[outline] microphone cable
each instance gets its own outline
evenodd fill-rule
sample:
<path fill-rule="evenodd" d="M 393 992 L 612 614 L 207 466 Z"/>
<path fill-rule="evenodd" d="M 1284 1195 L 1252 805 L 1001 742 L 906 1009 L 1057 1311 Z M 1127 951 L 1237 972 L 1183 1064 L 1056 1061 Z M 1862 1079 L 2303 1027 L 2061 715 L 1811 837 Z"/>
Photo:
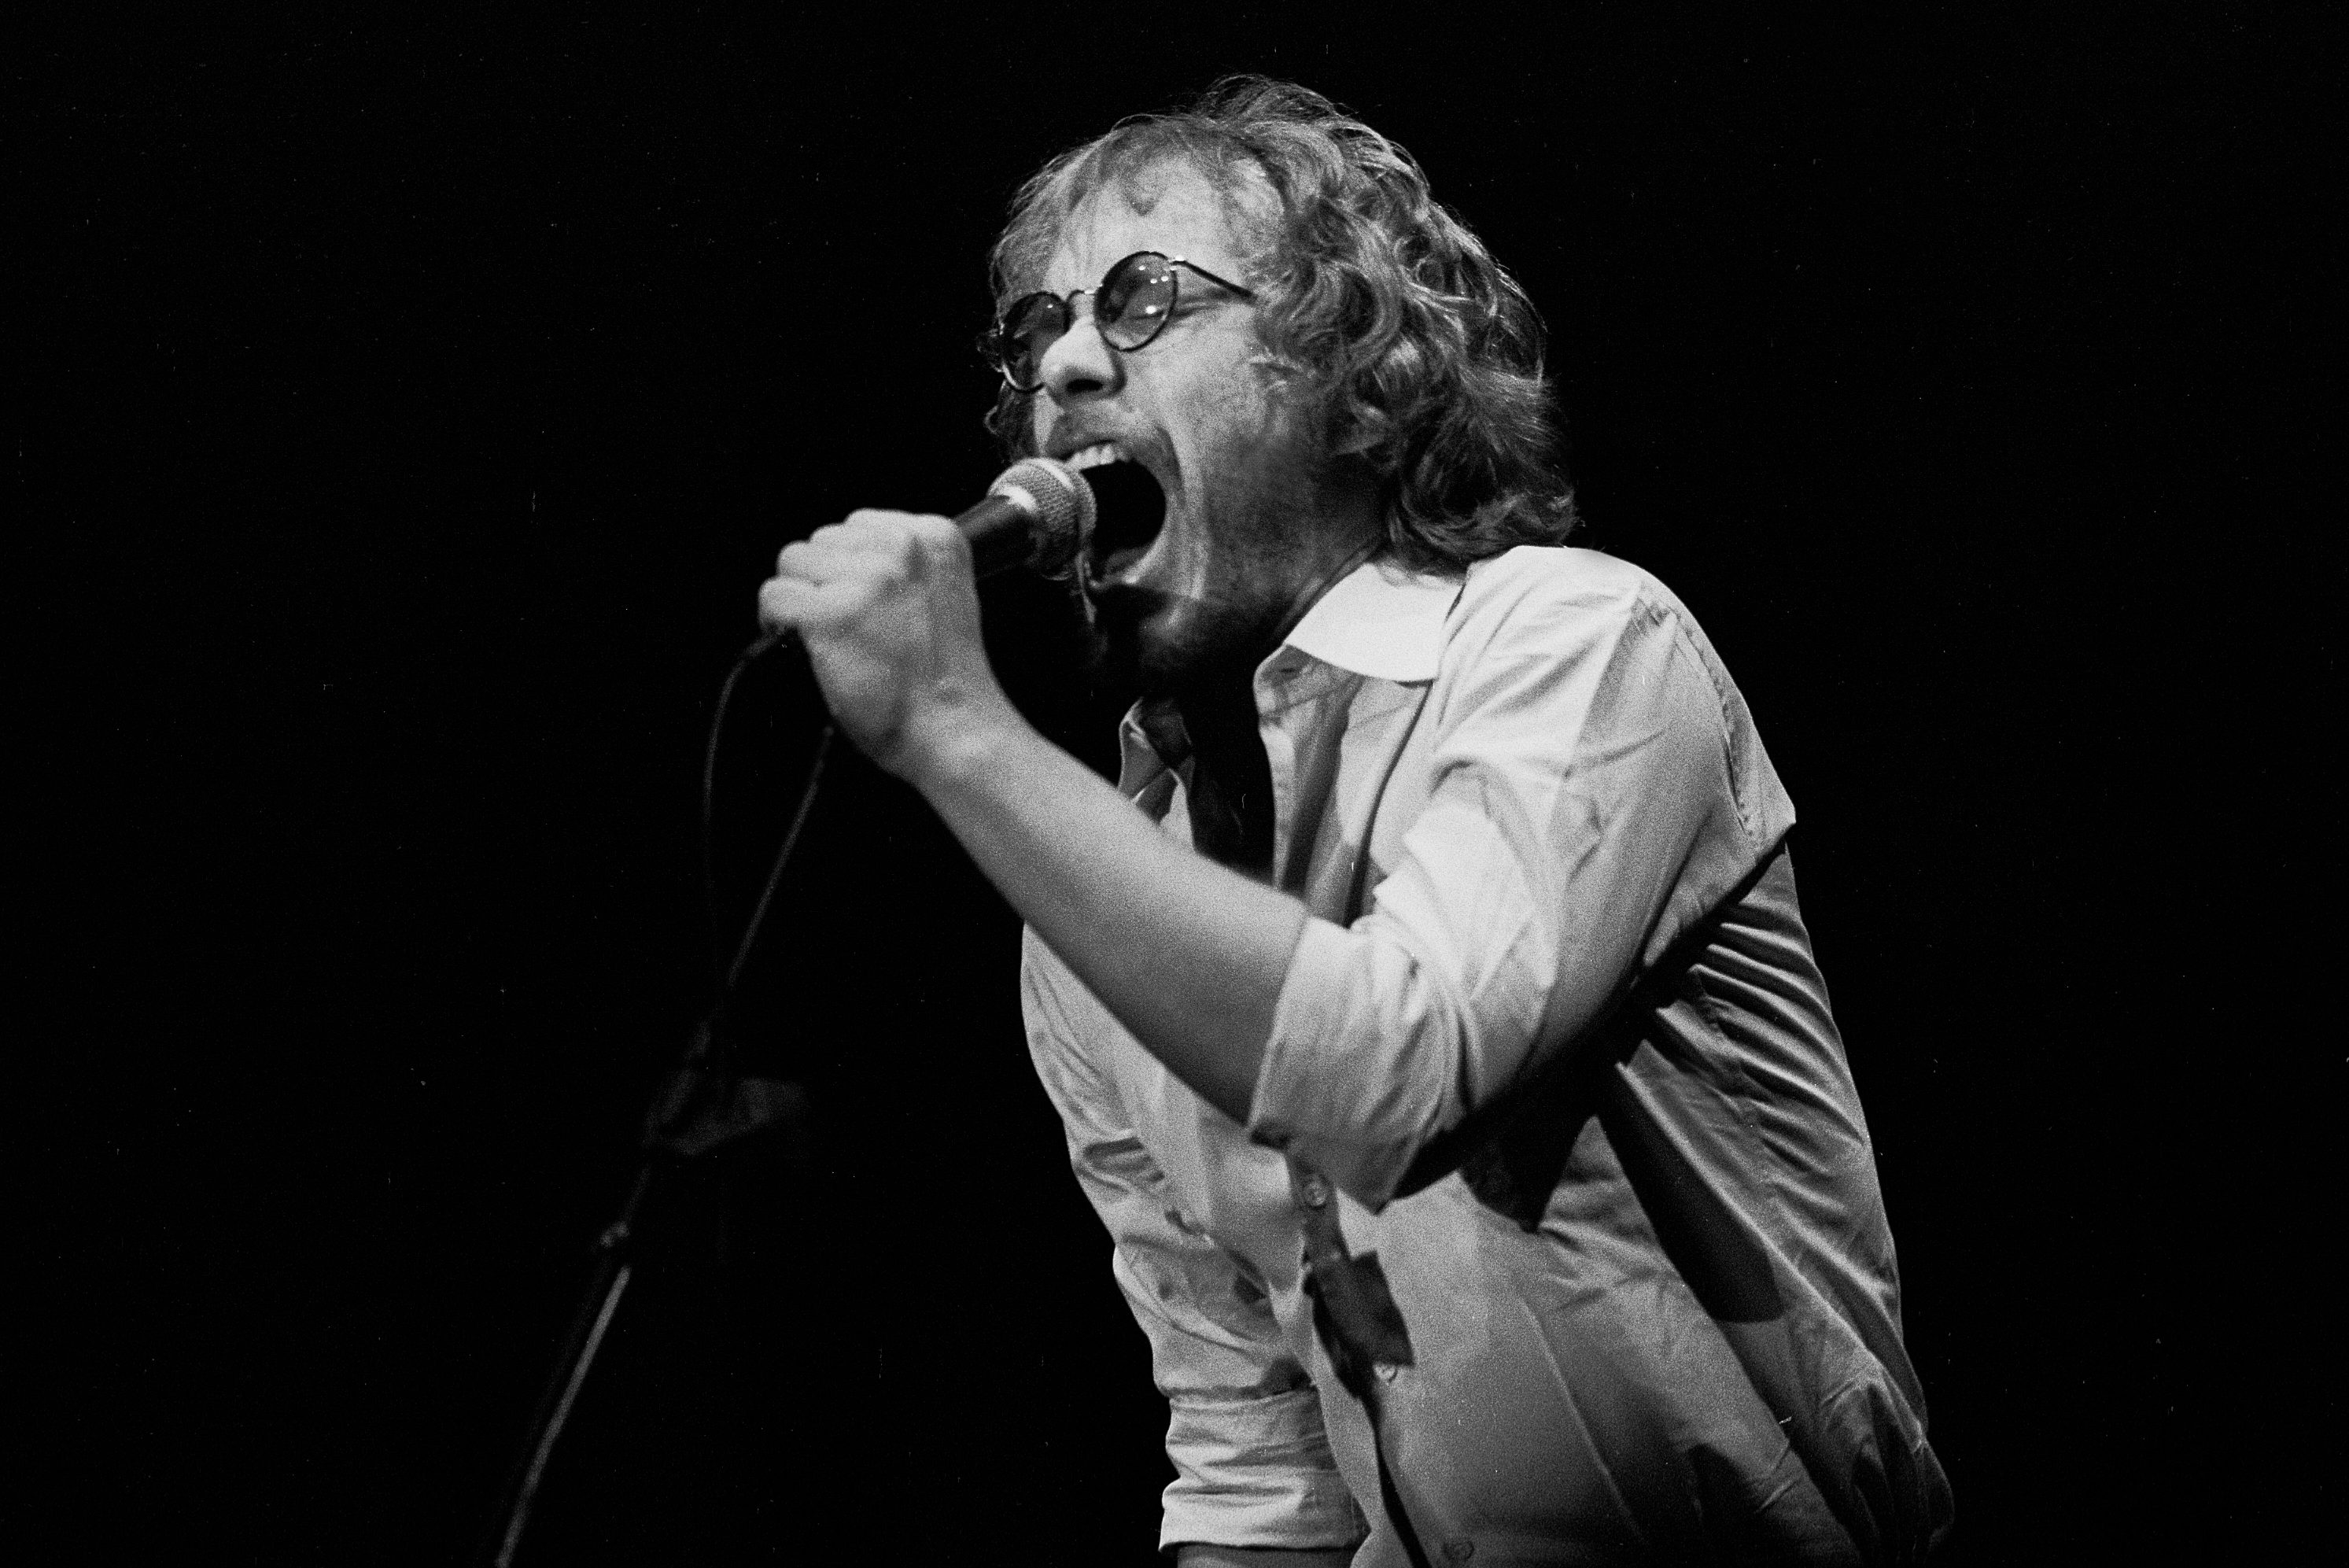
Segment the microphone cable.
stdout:
<path fill-rule="evenodd" d="M 740 678 L 752 664 L 774 648 L 797 645 L 797 638 L 787 633 L 761 637 L 737 658 L 722 683 L 706 742 L 701 784 L 699 837 L 700 880 L 713 985 L 712 1033 L 723 1037 L 735 992 L 820 790 L 838 727 L 827 711 L 815 743 L 796 806 L 730 961 L 726 959 L 719 916 L 714 856 L 716 774 L 726 717 Z"/>

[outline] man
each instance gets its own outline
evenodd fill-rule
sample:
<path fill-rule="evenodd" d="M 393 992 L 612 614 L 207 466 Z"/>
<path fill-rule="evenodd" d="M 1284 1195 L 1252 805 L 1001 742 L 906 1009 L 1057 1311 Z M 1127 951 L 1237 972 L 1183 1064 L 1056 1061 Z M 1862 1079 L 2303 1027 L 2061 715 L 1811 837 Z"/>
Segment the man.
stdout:
<path fill-rule="evenodd" d="M 1950 1512 L 1899 1332 L 1893 1254 L 1858 1105 L 1797 910 L 1785 843 L 1794 815 L 1737 692 L 1687 610 L 1636 567 L 1562 545 L 1573 512 L 1550 464 L 1537 326 L 1527 302 L 1392 144 L 1301 88 L 1248 78 L 1221 84 L 1193 113 L 1128 123 L 1050 165 L 1024 189 L 997 254 L 1001 431 L 1156 505 L 1109 509 L 1079 572 L 1105 661 L 1139 693 L 1115 789 L 1025 726 L 985 664 L 966 546 L 945 519 L 867 511 L 782 551 L 761 615 L 801 632 L 834 713 L 864 750 L 917 787 L 1030 925 L 1023 977 L 1031 1048 L 1172 1408 L 1163 1544 L 1183 1563 L 1874 1562 L 1920 1558 Z"/>

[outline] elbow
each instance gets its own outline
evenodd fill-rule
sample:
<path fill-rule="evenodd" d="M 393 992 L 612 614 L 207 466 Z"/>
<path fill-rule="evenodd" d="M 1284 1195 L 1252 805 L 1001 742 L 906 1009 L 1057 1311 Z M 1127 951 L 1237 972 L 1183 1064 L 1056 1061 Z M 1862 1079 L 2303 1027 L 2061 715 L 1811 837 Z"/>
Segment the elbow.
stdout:
<path fill-rule="evenodd" d="M 1314 920 L 1300 943 L 1283 988 L 1252 1099 L 1249 1129 L 1254 1139 L 1310 1163 L 1349 1196 L 1375 1211 L 1395 1197 L 1425 1149 L 1464 1120 L 1479 1099 L 1476 1064 L 1490 1054 L 1486 1024 L 1465 1002 L 1449 969 L 1396 936 L 1367 923 L 1350 930 Z"/>

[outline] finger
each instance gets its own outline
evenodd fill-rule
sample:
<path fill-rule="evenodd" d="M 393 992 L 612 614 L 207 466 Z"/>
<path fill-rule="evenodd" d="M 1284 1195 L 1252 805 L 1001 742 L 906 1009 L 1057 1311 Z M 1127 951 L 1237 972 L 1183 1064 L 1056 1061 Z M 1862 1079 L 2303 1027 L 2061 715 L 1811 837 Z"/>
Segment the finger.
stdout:
<path fill-rule="evenodd" d="M 835 524 L 804 540 L 787 545 L 777 558 L 777 574 L 814 580 L 841 575 L 869 553 L 852 538 L 843 538 Z"/>
<path fill-rule="evenodd" d="M 970 556 L 970 545 L 968 537 L 953 521 L 943 516 L 924 515 L 909 518 L 906 532 L 907 542 L 934 566 L 947 566 L 957 560 L 968 561 Z"/>
<path fill-rule="evenodd" d="M 952 556 L 943 555 L 939 545 L 907 530 L 894 530 L 885 537 L 847 540 L 817 540 L 787 550 L 778 560 L 778 576 L 820 586 L 860 585 L 875 593 L 892 590 L 920 590 L 924 585 L 943 578 L 952 571 Z M 964 548 L 951 528 L 944 549 Z"/>
<path fill-rule="evenodd" d="M 857 570 L 816 580 L 781 575 L 761 585 L 759 595 L 761 618 L 780 628 L 786 626 L 806 629 L 821 629 L 852 622 L 870 612 L 885 579 Z"/>
<path fill-rule="evenodd" d="M 786 545 L 778 557 L 778 571 L 793 570 L 788 564 L 833 563 L 859 556 L 873 555 L 906 562 L 919 541 L 934 539 L 940 529 L 954 534 L 953 524 L 943 517 L 877 509 L 860 509 L 843 521 L 819 528 L 806 539 Z"/>

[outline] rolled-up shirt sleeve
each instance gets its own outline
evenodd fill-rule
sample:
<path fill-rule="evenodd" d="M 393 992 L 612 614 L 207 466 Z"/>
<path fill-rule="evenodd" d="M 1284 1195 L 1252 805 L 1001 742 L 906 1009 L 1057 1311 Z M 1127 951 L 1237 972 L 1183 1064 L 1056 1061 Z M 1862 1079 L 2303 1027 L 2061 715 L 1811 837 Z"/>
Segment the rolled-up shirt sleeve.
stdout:
<path fill-rule="evenodd" d="M 1036 1068 L 1062 1116 L 1073 1170 L 1113 1241 L 1113 1275 L 1151 1345 L 1154 1377 L 1171 1407 L 1166 1449 L 1177 1474 L 1164 1493 L 1162 1542 L 1301 1549 L 1350 1546 L 1362 1538 L 1363 1523 L 1339 1473 L 1323 1429 L 1319 1395 L 1282 1336 L 1261 1280 L 1185 1214 L 1119 1106 L 1114 1089 L 1077 1048 L 1061 989 L 1078 984 L 1030 934 L 1022 966 L 1023 1009 Z"/>
<path fill-rule="evenodd" d="M 1350 926 L 1311 919 L 1291 957 L 1256 1087 L 1248 1131 L 1257 1140 L 1309 1160 L 1372 1210 L 1391 1199 L 1425 1144 L 1572 1047 L 1678 936 L 1732 890 L 1791 818 L 1734 691 L 1682 610 L 1649 578 L 1629 572 L 1596 584 L 1506 576 L 1447 642 L 1437 686 L 1430 794 L 1361 916 Z"/>

